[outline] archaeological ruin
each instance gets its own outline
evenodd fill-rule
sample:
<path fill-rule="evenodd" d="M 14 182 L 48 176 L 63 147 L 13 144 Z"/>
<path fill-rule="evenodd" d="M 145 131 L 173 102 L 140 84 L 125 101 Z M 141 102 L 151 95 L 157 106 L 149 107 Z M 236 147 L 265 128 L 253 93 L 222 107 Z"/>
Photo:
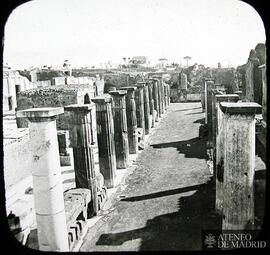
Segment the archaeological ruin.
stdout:
<path fill-rule="evenodd" d="M 176 249 L 188 249 L 194 247 L 178 244 L 173 236 L 178 234 L 176 227 L 194 235 L 192 228 L 207 229 L 218 227 L 222 231 L 229 230 L 262 229 L 264 215 L 265 173 L 265 162 L 267 119 L 266 49 L 264 44 L 258 44 L 250 53 L 245 64 L 235 68 L 207 68 L 201 65 L 171 69 L 151 69 L 147 71 L 136 68 L 82 72 L 74 70 L 53 72 L 32 69 L 27 79 L 24 73 L 8 70 L 3 71 L 3 136 L 5 196 L 6 212 L 9 227 L 16 239 L 26 247 L 43 251 L 87 251 L 88 247 L 119 245 L 139 237 L 145 250 L 151 250 L 148 243 L 156 238 L 162 243 L 163 232 L 172 237 Z M 132 203 L 141 205 L 150 202 L 151 214 L 158 213 L 149 219 L 144 227 L 139 227 L 131 220 L 127 223 L 126 215 L 132 215 Z M 165 218 L 160 218 L 168 205 L 180 206 L 179 212 L 169 212 Z M 181 73 L 187 78 L 186 101 L 182 98 Z M 133 212 L 138 222 L 149 212 L 146 205 L 140 212 Z M 160 212 L 153 200 L 167 198 Z M 170 197 L 186 191 L 186 195 L 173 202 Z M 152 191 L 150 183 L 158 182 L 158 191 Z M 169 185 L 175 181 L 185 184 L 180 188 Z M 181 131 L 183 135 L 181 142 L 173 140 Z M 199 184 L 192 184 L 192 177 L 201 178 Z M 204 227 L 202 218 L 213 216 Z M 140 191 L 137 195 L 130 195 L 135 188 Z M 95 244 L 89 242 L 96 235 Z M 180 239 L 188 237 L 183 232 Z M 116 225 L 122 230 L 113 230 Z M 177 170 L 179 177 L 173 176 Z M 160 176 L 153 171 L 160 171 Z M 107 222 L 105 217 L 112 217 Z M 160 233 L 155 229 L 160 227 Z M 210 204 L 202 205 L 206 201 Z M 188 193 L 197 190 L 194 194 Z"/>

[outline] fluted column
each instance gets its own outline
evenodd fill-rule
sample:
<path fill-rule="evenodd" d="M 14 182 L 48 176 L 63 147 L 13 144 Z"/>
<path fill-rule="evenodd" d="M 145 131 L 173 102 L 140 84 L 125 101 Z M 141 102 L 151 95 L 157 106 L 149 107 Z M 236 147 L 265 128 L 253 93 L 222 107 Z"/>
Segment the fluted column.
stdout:
<path fill-rule="evenodd" d="M 70 140 L 70 145 L 73 149 L 74 164 L 75 178 L 76 188 L 88 188 L 91 192 L 91 196 L 94 216 L 98 211 L 97 179 L 96 176 L 95 164 L 95 160 L 94 153 L 92 145 L 95 144 L 94 140 L 94 136 L 91 127 L 92 123 L 94 121 L 91 117 L 91 112 L 96 109 L 94 104 L 84 104 L 80 105 L 77 104 L 73 105 L 65 106 L 64 110 L 70 112 L 69 124 Z"/>
<path fill-rule="evenodd" d="M 142 84 L 136 84 L 137 89 L 135 93 L 136 108 L 137 126 L 141 131 L 141 138 L 144 143 L 145 137 L 145 120 L 144 115 L 145 117 L 144 110 L 144 92 L 143 94 L 144 86 L 146 85 Z"/>
<path fill-rule="evenodd" d="M 136 109 L 135 96 L 135 92 L 137 88 L 135 87 L 129 86 L 131 87 L 121 87 L 121 89 L 126 90 L 127 90 L 126 103 L 127 126 L 128 131 L 129 151 L 130 154 L 137 154 L 138 152 L 138 143 L 137 124 Z"/>
<path fill-rule="evenodd" d="M 115 151 L 114 128 L 114 124 L 112 112 L 112 98 L 109 94 L 104 94 L 94 98 L 92 100 L 96 105 L 96 113 L 97 133 L 99 152 L 99 159 L 100 171 L 104 177 L 105 183 L 106 188 L 111 188 L 116 185 L 115 181 L 116 175 L 116 158 Z"/>
<path fill-rule="evenodd" d="M 129 163 L 129 152 L 128 133 L 127 128 L 126 105 L 126 99 L 125 99 L 127 92 L 126 90 L 119 90 L 115 91 L 111 91 L 110 94 L 111 95 L 113 99 L 112 104 L 113 115 L 114 121 L 114 130 L 115 132 L 114 137 L 115 141 L 116 157 L 116 167 L 119 169 L 123 169 L 128 167 Z"/>

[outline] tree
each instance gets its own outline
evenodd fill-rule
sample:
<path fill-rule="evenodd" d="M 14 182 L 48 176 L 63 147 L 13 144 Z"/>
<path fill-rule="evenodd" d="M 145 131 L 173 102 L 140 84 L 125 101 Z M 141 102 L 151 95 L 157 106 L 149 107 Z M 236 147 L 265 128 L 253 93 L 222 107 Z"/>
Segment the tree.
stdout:
<path fill-rule="evenodd" d="M 189 56 L 185 56 L 184 58 L 187 62 L 187 68 L 188 66 L 188 61 L 192 58 Z"/>

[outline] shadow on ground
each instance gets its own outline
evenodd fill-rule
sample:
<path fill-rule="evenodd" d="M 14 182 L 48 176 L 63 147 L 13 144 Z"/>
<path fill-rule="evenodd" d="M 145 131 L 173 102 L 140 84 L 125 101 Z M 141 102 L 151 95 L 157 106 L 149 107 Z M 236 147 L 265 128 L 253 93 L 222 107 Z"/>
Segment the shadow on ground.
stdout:
<path fill-rule="evenodd" d="M 187 111 L 198 109 L 201 109 L 201 107 L 197 107 L 193 108 L 187 108 L 179 110 L 175 110 L 174 112 L 178 112 Z"/>
<path fill-rule="evenodd" d="M 200 125 L 199 132 L 199 136 L 188 140 L 173 142 L 157 144 L 152 144 L 151 147 L 159 149 L 165 148 L 172 147 L 176 148 L 181 154 L 185 154 L 185 157 L 190 158 L 194 158 L 205 159 L 207 158 L 206 147 L 207 133 L 207 129 L 205 125 Z"/>
<path fill-rule="evenodd" d="M 97 245 L 120 245 L 129 240 L 140 238 L 141 240 L 140 250 L 144 251 L 149 250 L 200 250 L 202 241 L 202 230 L 220 230 L 222 221 L 221 216 L 214 211 L 215 195 L 213 183 L 210 181 L 205 184 L 188 187 L 184 189 L 179 189 L 179 194 L 188 190 L 196 190 L 191 196 L 183 196 L 178 199 L 178 206 L 179 210 L 176 212 L 158 216 L 150 220 L 148 220 L 145 227 L 128 231 L 116 233 L 102 234 L 96 244 Z M 150 194 L 150 198 L 162 196 L 160 191 L 156 195 Z M 149 197 L 145 197 L 144 199 L 149 199 Z"/>

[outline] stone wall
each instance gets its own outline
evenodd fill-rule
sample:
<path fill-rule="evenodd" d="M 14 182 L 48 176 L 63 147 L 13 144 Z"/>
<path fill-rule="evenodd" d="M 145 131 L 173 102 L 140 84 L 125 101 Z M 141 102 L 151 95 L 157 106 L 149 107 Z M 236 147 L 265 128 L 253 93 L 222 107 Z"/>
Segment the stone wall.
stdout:
<path fill-rule="evenodd" d="M 52 86 L 41 88 L 33 89 L 25 91 L 19 93 L 17 99 L 17 110 L 22 110 L 30 108 L 47 107 L 61 107 L 66 106 L 72 104 L 82 104 L 87 103 L 87 94 L 90 100 L 95 96 L 95 92 L 93 86 L 85 85 L 60 85 L 58 86 Z M 57 128 L 63 130 L 68 129 L 66 120 L 69 116 L 69 114 L 65 112 L 65 113 L 59 116 L 57 120 Z M 17 124 L 19 128 L 28 127 L 28 123 L 25 119 L 17 118 Z"/>
<path fill-rule="evenodd" d="M 255 102 L 261 105 L 262 104 L 263 92 L 263 84 L 261 72 L 259 69 L 259 66 L 265 64 L 266 58 L 266 49 L 264 44 L 260 43 L 255 47 L 256 48 L 251 50 L 246 64 L 238 67 L 237 70 L 242 84 L 241 84 L 243 95 L 244 100 L 248 101 Z"/>
<path fill-rule="evenodd" d="M 31 175 L 31 164 L 29 156 L 29 151 L 31 148 L 29 137 L 28 129 L 19 129 L 18 131 L 14 130 L 9 134 L 5 134 L 4 145 L 3 152 L 4 150 L 4 172 L 5 186 L 5 190 L 8 190 L 13 187 L 13 185 L 17 183 L 23 179 Z"/>

